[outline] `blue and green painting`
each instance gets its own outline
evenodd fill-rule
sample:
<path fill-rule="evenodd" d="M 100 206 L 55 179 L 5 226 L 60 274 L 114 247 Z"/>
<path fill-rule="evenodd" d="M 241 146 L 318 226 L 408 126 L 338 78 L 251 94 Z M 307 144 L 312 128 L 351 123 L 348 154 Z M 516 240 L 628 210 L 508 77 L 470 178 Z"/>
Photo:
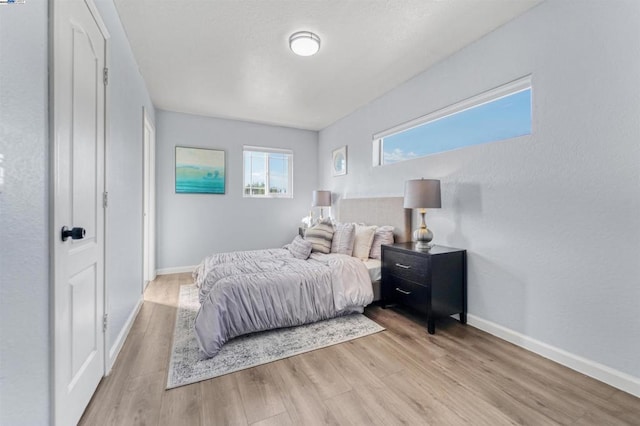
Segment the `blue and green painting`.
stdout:
<path fill-rule="evenodd" d="M 221 150 L 215 150 L 198 148 L 176 147 L 176 193 L 192 193 L 225 194 L 225 152 Z"/>

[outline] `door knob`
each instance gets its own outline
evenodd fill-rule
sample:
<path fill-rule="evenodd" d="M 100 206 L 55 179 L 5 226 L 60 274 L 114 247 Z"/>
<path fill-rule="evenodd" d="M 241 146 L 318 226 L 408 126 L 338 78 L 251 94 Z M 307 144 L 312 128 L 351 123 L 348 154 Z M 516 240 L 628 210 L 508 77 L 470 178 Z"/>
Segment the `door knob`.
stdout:
<path fill-rule="evenodd" d="M 61 237 L 62 241 L 65 241 L 70 238 L 74 240 L 81 239 L 83 239 L 86 233 L 85 229 L 80 227 L 74 227 L 74 228 L 70 230 L 67 226 L 63 226 L 61 232 Z"/>

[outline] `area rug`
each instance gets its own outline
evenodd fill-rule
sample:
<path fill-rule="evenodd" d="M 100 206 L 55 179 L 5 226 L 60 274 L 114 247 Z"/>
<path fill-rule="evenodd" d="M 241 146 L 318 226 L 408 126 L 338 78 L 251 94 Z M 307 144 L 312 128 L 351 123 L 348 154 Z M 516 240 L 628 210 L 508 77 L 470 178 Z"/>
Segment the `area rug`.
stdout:
<path fill-rule="evenodd" d="M 272 330 L 235 338 L 226 343 L 215 357 L 204 360 L 195 337 L 193 326 L 198 308 L 198 288 L 194 285 L 183 285 L 180 289 L 179 302 L 167 381 L 167 389 L 173 388 L 209 379 L 303 353 L 362 337 L 382 331 L 383 327 L 361 314 L 350 315 L 301 326 Z"/>

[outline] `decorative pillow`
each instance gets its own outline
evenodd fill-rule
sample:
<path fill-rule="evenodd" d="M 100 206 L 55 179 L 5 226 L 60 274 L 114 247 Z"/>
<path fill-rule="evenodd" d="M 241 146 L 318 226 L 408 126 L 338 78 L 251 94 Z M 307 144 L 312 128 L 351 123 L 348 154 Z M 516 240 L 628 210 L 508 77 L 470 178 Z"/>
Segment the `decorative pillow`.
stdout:
<path fill-rule="evenodd" d="M 312 249 L 312 243 L 303 239 L 297 234 L 292 243 L 287 245 L 286 248 L 295 258 L 305 260 L 309 257 Z"/>
<path fill-rule="evenodd" d="M 334 233 L 333 226 L 329 220 L 325 220 L 306 230 L 304 239 L 312 243 L 312 252 L 318 252 L 328 254 L 331 252 L 331 248 L 333 233 Z"/>
<path fill-rule="evenodd" d="M 393 226 L 382 226 L 377 228 L 375 232 L 369 257 L 373 259 L 381 259 L 381 244 L 394 244 Z"/>
<path fill-rule="evenodd" d="M 354 245 L 353 252 L 352 256 L 364 260 L 368 259 L 375 232 L 377 227 L 375 226 L 365 226 L 357 224 L 355 226 L 355 240 Z"/>
<path fill-rule="evenodd" d="M 344 255 L 352 256 L 355 238 L 355 225 L 351 223 L 336 223 L 335 225 L 331 248 L 331 253 L 346 254 Z"/>

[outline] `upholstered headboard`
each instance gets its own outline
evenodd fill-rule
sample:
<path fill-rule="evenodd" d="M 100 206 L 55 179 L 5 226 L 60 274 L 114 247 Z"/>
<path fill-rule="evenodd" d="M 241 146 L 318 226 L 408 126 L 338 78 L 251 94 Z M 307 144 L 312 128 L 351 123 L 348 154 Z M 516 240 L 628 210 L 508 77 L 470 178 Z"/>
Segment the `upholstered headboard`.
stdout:
<path fill-rule="evenodd" d="M 336 219 L 340 222 L 349 222 L 364 223 L 368 225 L 389 225 L 394 226 L 394 236 L 396 242 L 402 242 L 411 241 L 411 209 L 404 209 L 403 197 L 384 197 L 380 198 L 362 198 L 342 199 L 338 200 Z"/>

